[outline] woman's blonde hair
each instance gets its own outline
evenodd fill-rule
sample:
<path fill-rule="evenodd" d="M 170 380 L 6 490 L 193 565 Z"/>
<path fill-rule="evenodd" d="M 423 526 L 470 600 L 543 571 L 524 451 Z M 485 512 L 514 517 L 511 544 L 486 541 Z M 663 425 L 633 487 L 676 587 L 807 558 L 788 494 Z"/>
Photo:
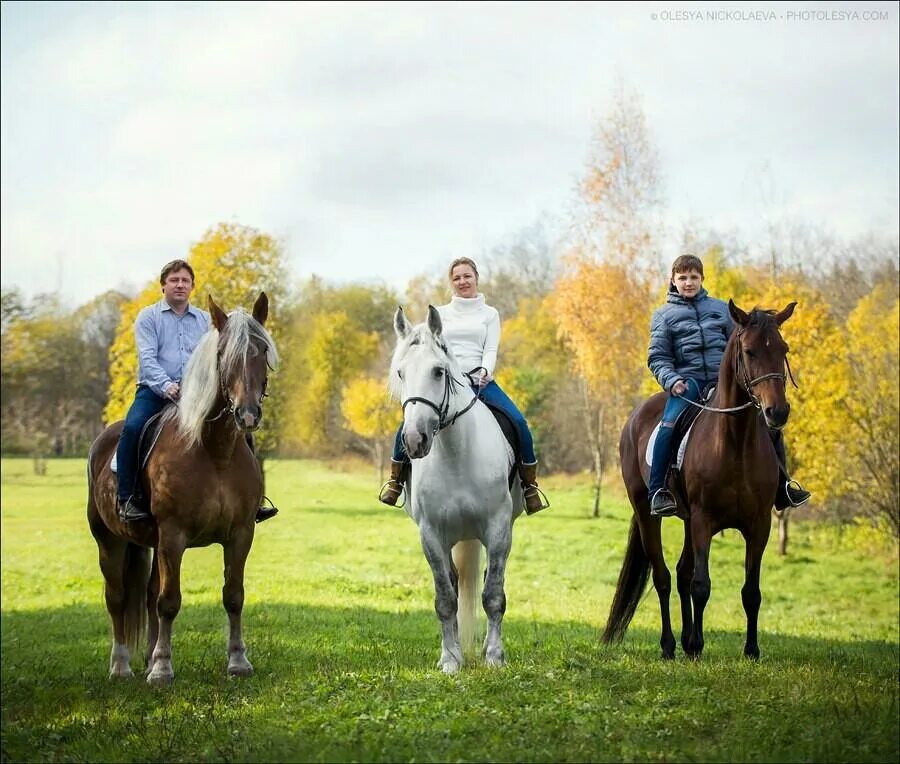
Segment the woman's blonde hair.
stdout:
<path fill-rule="evenodd" d="M 448 272 L 448 277 L 452 282 L 453 270 L 459 265 L 468 265 L 473 271 L 476 278 L 476 283 L 479 279 L 479 276 L 477 266 L 474 261 L 466 257 L 461 257 L 454 260 L 450 265 Z"/>

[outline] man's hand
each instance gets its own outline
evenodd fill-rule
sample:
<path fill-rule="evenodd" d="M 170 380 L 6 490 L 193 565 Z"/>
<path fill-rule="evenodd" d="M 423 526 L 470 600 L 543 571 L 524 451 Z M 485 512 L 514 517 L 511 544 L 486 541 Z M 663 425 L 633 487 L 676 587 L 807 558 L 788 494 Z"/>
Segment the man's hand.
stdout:
<path fill-rule="evenodd" d="M 687 385 L 684 380 L 680 380 L 675 383 L 671 389 L 672 395 L 680 395 L 684 393 L 687 389 Z"/>
<path fill-rule="evenodd" d="M 165 389 L 165 393 L 168 398 L 174 402 L 178 401 L 180 394 L 180 385 L 176 382 L 171 382 Z"/>

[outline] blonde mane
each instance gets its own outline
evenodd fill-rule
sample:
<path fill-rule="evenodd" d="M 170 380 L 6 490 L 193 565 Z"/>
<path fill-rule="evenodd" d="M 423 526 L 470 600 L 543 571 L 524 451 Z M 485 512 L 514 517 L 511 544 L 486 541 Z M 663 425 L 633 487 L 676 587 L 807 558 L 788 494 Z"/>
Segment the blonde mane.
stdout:
<path fill-rule="evenodd" d="M 178 405 L 167 412 L 166 417 L 176 419 L 178 431 L 189 448 L 202 442 L 202 432 L 205 421 L 213 414 L 212 410 L 220 391 L 220 378 L 228 379 L 235 373 L 246 366 L 248 354 L 254 340 L 260 340 L 266 346 L 266 362 L 271 369 L 277 368 L 279 357 L 274 341 L 263 326 L 242 309 L 238 309 L 228 314 L 228 319 L 222 335 L 214 326 L 205 334 L 189 359 L 181 385 L 181 393 Z M 219 360 L 221 354 L 221 370 Z"/>

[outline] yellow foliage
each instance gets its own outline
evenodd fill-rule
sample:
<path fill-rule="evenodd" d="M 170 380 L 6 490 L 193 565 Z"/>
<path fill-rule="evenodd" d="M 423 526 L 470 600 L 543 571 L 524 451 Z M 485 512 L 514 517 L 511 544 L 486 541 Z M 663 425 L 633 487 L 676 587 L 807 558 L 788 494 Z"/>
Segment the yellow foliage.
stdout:
<path fill-rule="evenodd" d="M 344 311 L 318 313 L 312 318 L 308 342 L 301 352 L 306 378 L 293 388 L 291 396 L 286 405 L 286 424 L 283 435 L 284 439 L 295 446 L 318 446 L 324 444 L 335 433 L 329 433 L 328 428 L 332 408 L 340 405 L 339 394 L 346 381 L 368 365 L 378 348 L 378 333 L 361 331 Z"/>
<path fill-rule="evenodd" d="M 363 438 L 376 439 L 385 437 L 393 433 L 399 425 L 401 419 L 400 410 L 396 403 L 390 399 L 383 380 L 367 377 L 358 377 L 347 385 L 344 389 L 341 407 L 341 411 L 350 430 Z"/>

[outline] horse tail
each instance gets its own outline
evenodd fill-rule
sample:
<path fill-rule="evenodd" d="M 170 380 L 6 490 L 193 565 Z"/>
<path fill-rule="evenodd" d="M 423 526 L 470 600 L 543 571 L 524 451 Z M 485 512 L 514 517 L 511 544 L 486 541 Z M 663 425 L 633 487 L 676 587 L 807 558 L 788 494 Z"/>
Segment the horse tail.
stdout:
<path fill-rule="evenodd" d="M 649 559 L 644 550 L 636 517 L 632 517 L 626 555 L 620 572 L 615 593 L 605 629 L 602 636 L 602 642 L 608 643 L 622 639 L 639 603 L 649 576 Z"/>
<path fill-rule="evenodd" d="M 458 542 L 452 549 L 452 559 L 458 575 L 458 601 L 457 618 L 460 646 L 464 653 L 476 647 L 476 607 L 479 600 L 481 587 L 480 562 L 482 545 L 479 539 Z"/>
<path fill-rule="evenodd" d="M 129 543 L 126 547 L 123 578 L 124 602 L 123 610 L 125 643 L 132 655 L 136 655 L 140 651 L 145 649 L 148 631 L 147 590 L 150 571 L 150 549 Z"/>

